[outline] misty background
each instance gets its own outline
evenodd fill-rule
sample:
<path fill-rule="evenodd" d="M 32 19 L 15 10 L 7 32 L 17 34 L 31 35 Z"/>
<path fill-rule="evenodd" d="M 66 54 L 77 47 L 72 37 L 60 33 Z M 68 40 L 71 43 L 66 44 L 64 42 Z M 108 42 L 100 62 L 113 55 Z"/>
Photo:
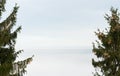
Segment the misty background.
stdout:
<path fill-rule="evenodd" d="M 110 13 L 109 11 L 111 7 L 112 6 L 119 9 L 120 8 L 120 4 L 118 0 L 66 0 L 18 0 L 14 1 L 12 0 L 8 0 L 6 6 L 6 11 L 3 15 L 3 20 L 12 10 L 12 6 L 13 8 L 16 2 L 20 7 L 18 12 L 16 28 L 18 25 L 22 25 L 22 30 L 20 34 L 18 34 L 18 36 L 16 46 L 16 50 L 23 49 L 24 49 L 24 51 L 18 59 L 23 59 L 27 57 L 31 57 L 32 55 L 36 55 L 35 56 L 32 63 L 28 65 L 27 69 L 27 73 L 26 76 L 93 76 L 91 72 L 94 72 L 94 68 L 92 67 L 91 60 L 94 56 L 92 53 L 92 41 L 93 43 L 97 39 L 94 33 L 99 28 L 103 30 L 107 27 L 107 23 L 104 18 L 105 13 Z"/>

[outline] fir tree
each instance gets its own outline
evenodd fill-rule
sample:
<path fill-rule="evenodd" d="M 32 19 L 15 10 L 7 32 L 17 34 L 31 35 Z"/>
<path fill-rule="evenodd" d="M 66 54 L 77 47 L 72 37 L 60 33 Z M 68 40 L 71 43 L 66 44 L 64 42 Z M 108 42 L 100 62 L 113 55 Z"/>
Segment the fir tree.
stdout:
<path fill-rule="evenodd" d="M 24 73 L 25 75 L 27 64 L 29 64 L 31 62 L 32 58 L 32 57 L 26 59 L 22 61 L 17 61 L 16 63 L 16 59 L 18 56 L 23 50 L 15 51 L 15 48 L 16 40 L 18 32 L 20 32 L 21 28 L 21 26 L 20 26 L 16 29 L 14 31 L 13 27 L 14 27 L 16 23 L 16 19 L 17 13 L 19 7 L 15 5 L 15 7 L 14 7 L 12 12 L 10 14 L 5 20 L 1 21 L 0 26 L 0 76 L 23 76 Z M 2 14 L 5 10 L 5 6 L 6 0 L 0 0 L 0 18 L 2 18 Z"/>
<path fill-rule="evenodd" d="M 96 69 L 96 74 L 95 72 L 94 76 L 120 76 L 120 25 L 119 14 L 117 9 L 111 8 L 111 15 L 106 14 L 105 18 L 107 21 L 109 25 L 109 28 L 105 30 L 107 31 L 102 32 L 104 31 L 101 32 L 99 29 L 98 32 L 95 32 L 99 40 L 100 41 L 96 41 L 97 43 L 97 48 L 95 44 L 93 44 L 93 51 L 96 56 L 98 60 L 94 59 L 92 59 L 92 63 L 93 65 Z"/>

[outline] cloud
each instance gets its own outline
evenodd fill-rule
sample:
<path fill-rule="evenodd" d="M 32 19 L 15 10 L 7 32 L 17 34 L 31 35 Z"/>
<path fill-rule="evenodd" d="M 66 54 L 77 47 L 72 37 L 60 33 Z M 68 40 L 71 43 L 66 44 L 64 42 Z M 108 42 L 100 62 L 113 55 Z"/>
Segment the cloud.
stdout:
<path fill-rule="evenodd" d="M 23 33 L 23 36 L 17 40 L 19 41 L 18 44 L 25 48 L 28 47 L 28 48 L 33 46 L 33 48 L 38 48 L 36 47 L 43 48 L 47 48 L 54 47 L 52 48 L 59 47 L 65 47 L 78 46 L 76 47 L 85 46 L 91 46 L 92 41 L 95 39 L 94 35 L 94 31 L 98 28 L 102 28 L 106 27 L 105 21 L 103 17 L 105 13 L 105 11 L 109 10 L 109 9 L 111 5 L 115 5 L 118 6 L 118 1 L 116 4 L 116 0 L 114 3 L 112 0 L 106 1 L 102 0 L 98 1 L 94 0 L 93 1 L 85 0 L 17 0 L 17 1 L 20 6 L 20 8 L 18 14 L 18 20 L 17 24 L 19 24 L 23 26 L 22 35 Z M 22 45 L 22 43 L 23 42 L 27 45 Z"/>

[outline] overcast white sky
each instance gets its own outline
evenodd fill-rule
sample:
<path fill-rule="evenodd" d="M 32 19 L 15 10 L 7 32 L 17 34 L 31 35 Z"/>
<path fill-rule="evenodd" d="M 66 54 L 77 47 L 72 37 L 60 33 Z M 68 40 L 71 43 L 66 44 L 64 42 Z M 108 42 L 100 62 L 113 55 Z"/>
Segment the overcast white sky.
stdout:
<path fill-rule="evenodd" d="M 58 48 L 67 49 L 74 48 L 72 49 L 84 48 L 88 48 L 92 47 L 92 43 L 95 39 L 94 32 L 95 30 L 96 32 L 97 28 L 107 27 L 106 24 L 106 22 L 103 17 L 105 13 L 108 13 L 111 7 L 112 6 L 116 8 L 119 8 L 119 1 L 117 0 L 74 0 L 18 0 L 16 1 L 20 7 L 19 11 L 18 12 L 18 19 L 17 23 L 18 25 L 22 25 L 23 28 L 21 34 L 19 34 L 17 45 L 25 49 L 35 49 L 33 48 L 43 49 Z M 9 8 L 12 10 L 11 6 L 12 7 L 14 3 L 14 2 L 15 1 L 11 0 L 9 1 L 8 2 Z"/>
<path fill-rule="evenodd" d="M 96 38 L 94 32 L 98 29 L 96 28 L 101 28 L 102 30 L 106 27 L 108 27 L 106 22 L 104 18 L 105 13 L 110 13 L 109 11 L 111 7 L 112 6 L 119 9 L 120 11 L 120 1 L 118 0 L 11 0 L 7 1 L 6 10 L 7 12 L 3 18 L 10 13 L 11 10 L 15 3 L 16 1 L 20 7 L 19 11 L 18 12 L 18 16 L 17 25 L 22 25 L 22 29 L 20 34 L 18 35 L 17 44 L 17 49 L 25 49 L 25 54 L 29 54 L 27 52 L 31 52 L 30 57 L 33 53 L 36 56 L 30 67 L 28 69 L 28 76 L 35 76 L 33 75 L 40 76 L 89 76 L 87 75 L 92 76 L 91 72 L 92 68 L 91 63 L 91 55 L 92 43 Z M 48 53 L 57 51 L 59 48 L 59 52 L 61 51 L 65 51 L 69 49 L 90 49 L 90 50 L 85 53 L 85 51 L 86 50 L 82 50 L 80 51 L 84 51 L 84 55 L 83 53 L 77 53 L 77 52 L 81 50 L 74 51 L 75 53 L 74 55 L 72 50 L 72 54 L 49 54 Z M 41 51 L 46 51 L 42 54 L 41 55 L 42 52 Z M 50 51 L 52 49 L 54 49 L 54 51 Z M 27 56 L 23 56 L 21 57 L 25 57 Z M 49 51 L 44 50 L 46 49 Z"/>

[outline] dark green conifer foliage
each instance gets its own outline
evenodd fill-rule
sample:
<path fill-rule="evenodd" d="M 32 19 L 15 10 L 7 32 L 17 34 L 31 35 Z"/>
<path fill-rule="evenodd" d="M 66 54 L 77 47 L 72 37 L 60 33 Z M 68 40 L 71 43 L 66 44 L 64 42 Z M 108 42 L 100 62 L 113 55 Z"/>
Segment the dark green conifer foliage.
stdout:
<path fill-rule="evenodd" d="M 13 27 L 15 26 L 16 22 L 16 18 L 17 12 L 19 7 L 17 6 L 16 5 L 13 9 L 13 10 L 10 14 L 5 20 L 1 21 L 0 26 L 0 76 L 23 76 L 23 73 L 24 75 L 26 71 L 25 68 L 27 67 L 27 63 L 28 64 L 32 61 L 32 57 L 25 59 L 26 60 L 16 62 L 16 59 L 18 56 L 23 50 L 15 51 L 15 45 L 18 32 L 20 32 L 21 28 L 21 26 L 20 26 L 16 29 L 14 31 Z M 1 17 L 3 12 L 5 11 L 5 6 L 6 0 L 0 0 L 0 19 Z"/>
<path fill-rule="evenodd" d="M 94 59 L 92 59 L 92 63 L 93 65 L 96 69 L 96 74 L 95 72 L 94 76 L 120 76 L 120 25 L 119 14 L 117 9 L 111 8 L 111 15 L 106 14 L 105 18 L 107 21 L 109 25 L 109 28 L 107 29 L 105 30 L 107 31 L 101 32 L 99 29 L 98 32 L 95 32 L 99 40 L 98 42 L 97 40 L 97 48 L 94 43 L 93 45 L 93 52 L 96 56 L 98 60 Z"/>

